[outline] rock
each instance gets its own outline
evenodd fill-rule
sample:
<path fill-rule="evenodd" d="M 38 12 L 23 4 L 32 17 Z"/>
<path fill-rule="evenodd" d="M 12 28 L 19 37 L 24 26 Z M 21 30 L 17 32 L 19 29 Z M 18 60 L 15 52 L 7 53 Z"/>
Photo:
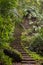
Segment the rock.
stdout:
<path fill-rule="evenodd" d="M 17 53 L 7 49 L 4 49 L 4 51 L 5 55 L 6 55 L 12 58 L 14 62 L 15 61 L 16 62 L 20 62 L 22 60 L 19 54 L 17 54 Z"/>

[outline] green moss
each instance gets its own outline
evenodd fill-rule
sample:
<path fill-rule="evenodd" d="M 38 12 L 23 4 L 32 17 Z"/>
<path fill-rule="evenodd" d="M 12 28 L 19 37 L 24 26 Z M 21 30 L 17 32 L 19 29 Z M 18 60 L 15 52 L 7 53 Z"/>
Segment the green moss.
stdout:
<path fill-rule="evenodd" d="M 43 56 L 41 56 L 38 54 L 29 50 L 24 47 L 23 43 L 21 43 L 22 46 L 28 55 L 29 55 L 34 59 L 37 61 L 43 61 Z"/>
<path fill-rule="evenodd" d="M 22 59 L 22 56 L 20 52 L 15 49 L 14 49 L 8 45 L 4 45 L 4 49 L 6 49 L 10 51 L 15 53 L 16 54 Z"/>
<path fill-rule="evenodd" d="M 1 49 L 0 54 L 0 62 L 4 65 L 12 65 L 12 59 L 8 56 L 5 55 Z"/>
<path fill-rule="evenodd" d="M 34 52 L 32 52 L 29 50 L 25 49 L 25 50 L 28 54 L 29 55 L 34 59 L 37 61 L 38 60 L 43 60 L 43 56 L 41 56 L 38 54 Z"/>
<path fill-rule="evenodd" d="M 3 64 L 4 65 L 13 65 L 11 64 L 16 61 L 17 63 L 17 61 L 21 61 L 22 60 L 22 56 L 20 52 L 19 52 L 15 49 L 14 49 L 8 45 L 4 45 L 4 48 L 0 49 L 0 60 Z M 4 51 L 4 50 L 11 51 L 9 52 L 14 54 L 13 55 L 11 58 L 10 56 L 5 54 Z M 13 58 L 13 56 L 14 56 L 14 57 Z M 12 62 L 12 61 L 13 61 L 13 62 Z"/>

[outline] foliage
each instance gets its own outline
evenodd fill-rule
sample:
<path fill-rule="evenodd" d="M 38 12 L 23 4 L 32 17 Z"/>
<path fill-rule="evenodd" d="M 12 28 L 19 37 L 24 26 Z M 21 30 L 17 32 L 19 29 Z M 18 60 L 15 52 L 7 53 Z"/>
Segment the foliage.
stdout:
<path fill-rule="evenodd" d="M 5 1 L 1 0 L 0 1 L 0 14 L 3 16 L 5 16 L 9 14 L 10 10 L 14 8 L 16 6 L 15 2 L 16 4 L 16 0 L 3 0 Z"/>
<path fill-rule="evenodd" d="M 43 40 L 39 37 L 37 37 L 31 44 L 29 49 L 32 51 L 33 51 L 41 55 L 43 55 L 43 50 L 42 52 L 43 48 Z"/>
<path fill-rule="evenodd" d="M 42 23 L 43 22 L 43 0 L 0 0 L 0 51 L 2 49 L 3 50 L 4 48 L 9 47 L 9 44 L 14 38 L 13 38 L 13 32 L 14 32 L 14 29 L 16 25 L 15 24 L 20 25 L 20 23 L 22 20 L 24 15 L 27 15 L 27 10 L 29 10 L 30 9 L 32 16 L 34 17 L 34 16 L 38 18 L 38 22 Z M 32 31 L 29 32 L 29 31 L 28 32 L 26 31 L 26 34 L 27 36 L 23 35 L 23 36 L 21 36 L 24 42 L 24 40 L 27 40 L 29 43 L 30 43 L 30 41 L 32 41 L 34 39 L 34 35 L 32 34 L 33 37 L 31 38 L 31 36 L 28 36 L 28 33 L 30 33 L 30 32 L 33 33 Z M 36 40 L 34 40 L 35 41 L 35 43 L 39 43 L 39 40 L 41 40 L 43 42 L 42 39 L 43 39 L 43 28 L 41 28 L 41 30 L 38 30 L 38 32 L 40 35 L 41 38 L 36 41 Z M 8 60 L 8 56 L 7 57 L 6 56 L 4 58 L 2 58 L 2 60 L 4 59 L 4 62 L 7 63 Z M 10 58 L 8 63 L 10 63 L 11 62 L 10 59 Z M 3 56 L 0 56 L 0 57 L 3 57 Z M 2 52 L 2 54 L 1 55 L 4 53 Z M 32 28 L 32 30 L 34 29 Z M 30 40 L 29 42 L 28 40 Z M 31 39 L 33 39 L 31 40 Z M 7 59 L 5 60 L 5 59 Z M 31 22 L 31 21 L 30 21 Z M 40 26 L 41 27 L 41 26 Z M 38 41 L 38 42 L 37 42 Z M 43 43 L 42 43 L 43 44 Z M 6 65 L 6 64 L 5 65 Z"/>
<path fill-rule="evenodd" d="M 39 31 L 41 37 L 43 40 L 43 26 Z"/>
<path fill-rule="evenodd" d="M 9 58 L 9 56 L 7 56 L 2 52 L 4 51 L 0 50 L 0 62 L 4 65 L 10 65 L 8 64 L 12 65 L 12 60 L 13 59 Z"/>
<path fill-rule="evenodd" d="M 4 49 L 3 51 L 5 55 L 10 56 L 8 57 L 12 58 L 12 62 L 20 62 L 22 60 L 22 56 L 21 53 L 16 50 L 12 49 Z M 11 50 L 12 50 L 12 51 L 11 52 Z"/>
<path fill-rule="evenodd" d="M 27 30 L 26 31 L 24 31 L 24 34 L 22 34 L 22 36 L 21 36 L 23 41 L 28 41 L 27 46 L 29 44 L 29 37 L 32 43 L 33 43 L 38 34 L 40 37 L 38 37 L 39 38 L 39 40 L 37 40 L 37 42 L 34 43 L 35 44 L 35 43 L 38 44 L 38 42 L 40 42 L 39 45 L 41 44 L 41 42 L 40 41 L 42 41 L 42 45 L 43 45 L 43 40 L 42 39 L 43 39 L 43 32 L 42 32 L 43 31 L 43 27 L 41 28 L 41 23 L 42 23 L 43 15 L 42 14 L 43 14 L 43 12 L 42 12 L 43 11 L 43 8 L 42 8 L 43 6 L 42 6 L 43 1 L 42 0 L 40 1 L 40 0 L 28 0 L 28 1 L 25 0 L 25 4 L 24 5 L 26 6 L 24 7 L 25 9 L 24 9 L 25 10 L 25 16 L 28 14 L 28 12 L 26 12 L 27 10 L 30 10 L 31 13 L 33 17 L 37 17 L 38 20 L 36 21 L 36 24 L 35 21 L 34 22 L 31 19 L 30 22 L 32 21 L 34 25 L 33 26 L 35 26 L 35 30 L 37 29 L 37 34 L 36 31 L 35 31 L 35 33 L 31 31 L 30 33 L 33 34 L 31 36 L 30 35 L 28 35 L 29 31 L 27 32 Z M 40 30 L 40 33 L 39 33 L 39 30 Z M 37 27 L 36 25 L 38 25 Z M 29 28 L 31 30 L 31 28 Z M 41 29 L 39 29 L 40 27 Z M 33 36 L 33 38 L 31 38 Z M 33 28 L 32 29 L 34 30 Z M 30 3 L 32 3 L 30 4 Z M 39 41 L 39 40 L 41 40 Z M 30 44 L 31 45 L 31 43 Z M 26 4 L 26 5 L 25 4 Z M 41 10 L 42 9 L 42 10 Z M 42 25 L 43 25 L 43 24 Z M 36 37 L 35 36 L 36 36 Z M 32 39 L 32 40 L 31 39 Z M 40 46 L 41 47 L 41 46 Z M 40 50 L 39 51 L 40 51 Z"/>
<path fill-rule="evenodd" d="M 0 35 L 0 43 L 4 42 L 2 43 L 6 42 L 10 41 L 9 40 L 10 37 L 10 40 L 14 29 L 14 22 L 13 24 L 9 17 L 7 19 L 3 18 L 0 16 L 0 32 L 1 30 Z"/>
<path fill-rule="evenodd" d="M 15 50 L 11 47 L 8 45 L 4 45 L 4 49 L 0 49 L 0 62 L 4 65 L 12 65 L 13 62 L 18 62 L 22 60 L 22 56 L 21 53 L 16 50 Z M 13 54 L 12 56 L 11 58 L 11 54 Z M 9 54 L 10 52 L 10 56 Z"/>
<path fill-rule="evenodd" d="M 42 60 L 43 62 L 43 57 L 39 55 L 35 52 L 29 50 L 25 48 L 25 50 L 28 54 L 29 55 L 34 59 L 37 61 L 41 62 Z"/>
<path fill-rule="evenodd" d="M 13 34 L 15 26 L 15 22 L 14 15 L 13 11 L 16 6 L 16 0 L 0 0 L 0 54 L 1 52 L 0 56 L 0 61 L 5 65 L 12 65 L 12 61 L 10 57 L 5 55 L 3 51 L 3 50 L 7 48 L 7 46 L 10 50 L 9 44 L 10 45 L 9 43 L 13 40 Z M 20 53 L 19 53 L 15 51 L 14 50 L 15 54 L 17 54 L 19 57 L 20 59 Z M 12 49 L 11 50 L 12 52 Z M 2 50 L 2 51 L 1 51 L 1 50 Z"/>
<path fill-rule="evenodd" d="M 1 0 L 0 1 L 0 46 L 2 44 L 11 42 L 12 39 L 13 41 L 12 37 L 13 39 L 13 35 L 15 22 L 13 18 L 14 18 L 13 12 L 10 10 L 13 10 L 16 5 L 16 1 L 12 0 L 3 0 L 5 1 Z"/>

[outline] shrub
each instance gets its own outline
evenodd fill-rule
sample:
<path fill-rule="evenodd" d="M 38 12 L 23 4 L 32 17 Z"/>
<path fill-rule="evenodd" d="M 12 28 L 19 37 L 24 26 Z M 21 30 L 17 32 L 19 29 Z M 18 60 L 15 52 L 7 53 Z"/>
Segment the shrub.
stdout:
<path fill-rule="evenodd" d="M 1 16 L 3 16 L 4 17 L 9 15 L 10 10 L 14 8 L 16 6 L 15 2 L 16 4 L 16 0 L 0 0 L 0 12 Z"/>
<path fill-rule="evenodd" d="M 20 62 L 22 60 L 22 56 L 21 53 L 14 49 L 10 47 L 11 48 L 7 48 L 3 50 L 4 54 L 8 56 L 13 59 L 13 62 Z"/>
<path fill-rule="evenodd" d="M 0 61 L 2 65 L 12 65 L 12 60 L 13 59 L 9 58 L 9 56 L 6 56 L 3 52 L 3 50 L 0 50 Z"/>
<path fill-rule="evenodd" d="M 12 65 L 13 62 L 20 62 L 22 60 L 22 56 L 21 53 L 14 49 L 10 47 L 7 47 L 3 49 L 0 49 L 0 61 L 2 65 Z"/>
<path fill-rule="evenodd" d="M 35 52 L 43 56 L 43 39 L 42 41 L 41 37 L 37 36 L 39 37 L 36 37 L 35 39 L 31 44 L 29 48 L 30 50 Z"/>

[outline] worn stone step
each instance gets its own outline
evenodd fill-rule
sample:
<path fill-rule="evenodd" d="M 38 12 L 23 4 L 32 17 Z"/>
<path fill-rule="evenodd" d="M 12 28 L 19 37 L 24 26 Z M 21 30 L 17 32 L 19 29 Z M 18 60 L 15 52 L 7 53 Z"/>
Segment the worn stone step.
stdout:
<path fill-rule="evenodd" d="M 31 56 L 26 53 L 26 51 L 23 49 L 23 47 L 21 46 L 21 44 L 18 43 L 18 41 L 16 41 L 17 43 L 14 44 L 13 46 L 14 47 L 14 49 L 18 50 L 22 55 L 23 57 L 22 61 L 20 63 L 14 63 L 14 65 L 36 65 L 36 61 L 33 58 L 30 57 Z M 18 44 L 17 43 L 18 43 Z"/>
<path fill-rule="evenodd" d="M 20 54 L 27 54 L 23 49 L 23 52 Z"/>
<path fill-rule="evenodd" d="M 22 49 L 17 49 L 20 50 L 22 51 L 20 52 L 26 52 Z"/>
<path fill-rule="evenodd" d="M 15 48 L 19 49 L 23 49 L 22 50 L 24 49 L 21 47 L 16 46 L 13 48 L 17 49 Z"/>
<path fill-rule="evenodd" d="M 22 46 L 18 44 L 14 44 L 14 46 L 21 46 L 22 48 Z"/>
<path fill-rule="evenodd" d="M 18 47 L 23 48 L 19 45 L 14 45 L 14 47 Z"/>
<path fill-rule="evenodd" d="M 26 56 L 24 56 L 22 55 L 24 59 L 26 58 L 33 59 L 33 58 Z"/>
<path fill-rule="evenodd" d="M 22 47 L 17 47 L 16 48 L 24 50 L 23 49 Z"/>
<path fill-rule="evenodd" d="M 22 49 L 23 51 L 23 48 L 19 47 L 15 46 L 17 47 L 14 47 L 14 49 Z"/>
<path fill-rule="evenodd" d="M 18 50 L 21 54 L 25 53 L 26 52 L 22 52 L 21 50 Z"/>
<path fill-rule="evenodd" d="M 20 49 L 24 49 L 22 47 L 16 46 L 16 48 Z"/>
<path fill-rule="evenodd" d="M 13 63 L 13 65 L 23 65 L 20 63 Z"/>
<path fill-rule="evenodd" d="M 33 64 L 27 63 L 29 64 L 25 63 L 22 63 L 22 65 L 36 65 L 38 64 Z"/>
<path fill-rule="evenodd" d="M 33 64 L 37 64 L 36 63 L 35 61 L 27 61 L 23 60 L 25 61 L 21 61 L 21 63 Z"/>
<path fill-rule="evenodd" d="M 20 45 L 22 44 L 16 43 L 12 43 L 15 45 Z"/>
<path fill-rule="evenodd" d="M 25 57 L 29 58 L 31 56 L 26 55 L 28 54 L 23 54 L 22 53 L 23 57 Z M 31 57 L 31 58 L 32 58 L 33 57 Z"/>
<path fill-rule="evenodd" d="M 26 53 L 21 54 L 24 55 L 24 56 L 29 54 Z"/>
<path fill-rule="evenodd" d="M 30 58 L 23 58 L 23 61 L 36 61 Z"/>
<path fill-rule="evenodd" d="M 21 54 L 26 54 L 26 52 L 24 51 L 25 52 L 21 51 Z"/>
<path fill-rule="evenodd" d="M 20 49 L 24 50 L 21 48 L 16 47 L 16 48 L 14 46 L 14 49 L 18 49 L 18 50 Z"/>
<path fill-rule="evenodd" d="M 27 55 L 23 55 L 22 53 L 23 57 L 29 58 L 30 56 Z"/>
<path fill-rule="evenodd" d="M 23 48 L 16 47 L 15 49 L 21 50 L 24 51 Z"/>
<path fill-rule="evenodd" d="M 28 60 L 26 61 L 30 60 L 31 61 L 36 61 L 34 59 L 30 58 L 23 58 L 23 60 Z"/>
<path fill-rule="evenodd" d="M 21 46 L 21 44 L 17 44 L 19 43 L 15 44 L 16 45 Z"/>

